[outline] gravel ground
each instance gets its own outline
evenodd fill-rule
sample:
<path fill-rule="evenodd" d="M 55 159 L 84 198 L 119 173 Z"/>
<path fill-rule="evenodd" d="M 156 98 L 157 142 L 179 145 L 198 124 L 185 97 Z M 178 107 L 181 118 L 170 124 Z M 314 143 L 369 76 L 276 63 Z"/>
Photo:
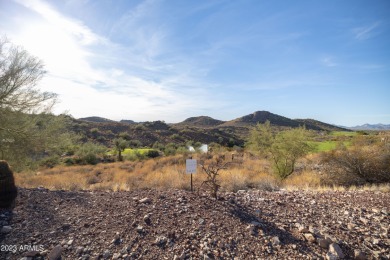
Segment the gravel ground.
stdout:
<path fill-rule="evenodd" d="M 390 241 L 389 237 L 390 219 L 390 193 L 359 191 L 337 192 L 276 191 L 272 192 L 251 190 L 234 193 L 221 193 L 218 200 L 212 199 L 208 195 L 179 190 L 160 191 L 156 190 L 142 190 L 129 192 L 51 191 L 44 189 L 20 189 L 14 212 L 4 210 L 0 211 L 0 259 L 197 259 L 380 259 L 390 259 Z"/>

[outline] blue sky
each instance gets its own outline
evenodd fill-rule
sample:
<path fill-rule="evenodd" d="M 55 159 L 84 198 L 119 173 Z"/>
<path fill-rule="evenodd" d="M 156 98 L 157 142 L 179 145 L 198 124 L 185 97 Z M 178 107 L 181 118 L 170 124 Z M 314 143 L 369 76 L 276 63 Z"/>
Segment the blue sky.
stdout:
<path fill-rule="evenodd" d="M 54 1 L 32 0 L 0 0 L 0 33 L 44 61 L 48 73 L 39 84 L 43 90 L 58 93 L 61 102 L 55 108 L 56 113 L 68 112 L 75 117 L 100 116 L 116 120 L 127 119 L 138 121 L 164 120 L 171 123 L 178 122 L 192 116 L 207 115 L 220 120 L 229 120 L 260 110 L 265 110 L 291 118 L 311 118 L 334 124 L 352 126 L 367 123 L 390 123 L 390 1 L 331 0 L 327 1 L 195 0 L 147 0 L 143 1 L 123 0 L 62 0 Z"/>

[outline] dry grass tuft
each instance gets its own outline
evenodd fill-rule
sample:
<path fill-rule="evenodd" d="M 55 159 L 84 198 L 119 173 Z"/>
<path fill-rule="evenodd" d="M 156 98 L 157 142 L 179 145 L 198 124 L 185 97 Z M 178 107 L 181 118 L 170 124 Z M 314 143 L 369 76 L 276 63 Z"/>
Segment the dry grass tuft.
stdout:
<path fill-rule="evenodd" d="M 314 189 L 320 186 L 321 182 L 321 179 L 316 172 L 310 171 L 303 171 L 303 172 L 296 174 L 294 174 L 286 179 L 283 183 L 286 189 L 290 190 L 295 189 Z"/>

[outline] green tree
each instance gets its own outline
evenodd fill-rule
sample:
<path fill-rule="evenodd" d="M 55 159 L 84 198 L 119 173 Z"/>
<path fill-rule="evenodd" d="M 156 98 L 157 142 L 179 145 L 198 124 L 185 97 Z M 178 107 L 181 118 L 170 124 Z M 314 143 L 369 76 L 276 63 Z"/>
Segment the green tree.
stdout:
<path fill-rule="evenodd" d="M 251 130 L 248 142 L 248 146 L 253 150 L 261 153 L 262 155 L 269 156 L 272 160 L 275 172 L 281 179 L 285 179 L 294 172 L 294 167 L 297 160 L 313 149 L 308 143 L 309 137 L 309 132 L 303 127 L 282 131 L 274 133 L 268 120 L 265 124 L 264 124 L 257 124 L 255 128 Z"/>
<path fill-rule="evenodd" d="M 36 162 L 54 152 L 59 153 L 64 150 L 67 145 L 61 141 L 69 142 L 70 134 L 66 131 L 66 127 L 69 122 L 69 116 L 61 116 L 57 117 L 51 114 L 51 110 L 56 101 L 56 94 L 47 92 L 42 92 L 37 88 L 37 84 L 42 77 L 46 73 L 42 61 L 31 55 L 20 47 L 12 44 L 4 37 L 0 39 L 0 158 L 9 162 L 15 170 L 20 170 L 28 166 L 32 166 Z"/>
<path fill-rule="evenodd" d="M 129 142 L 122 138 L 117 138 L 113 141 L 114 143 L 116 152 L 118 153 L 118 161 L 123 161 L 123 159 L 122 152 L 129 146 Z"/>

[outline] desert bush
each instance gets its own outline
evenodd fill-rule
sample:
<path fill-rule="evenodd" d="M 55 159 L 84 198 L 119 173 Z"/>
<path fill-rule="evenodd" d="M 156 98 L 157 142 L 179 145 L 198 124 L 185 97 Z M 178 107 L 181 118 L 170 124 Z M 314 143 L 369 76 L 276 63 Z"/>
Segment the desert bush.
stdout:
<path fill-rule="evenodd" d="M 129 142 L 129 146 L 132 147 L 137 148 L 142 147 L 142 142 L 138 140 L 130 140 Z"/>
<path fill-rule="evenodd" d="M 349 185 L 356 184 L 358 185 L 366 183 L 381 183 L 390 182 L 390 146 L 382 144 L 372 144 L 361 146 L 361 140 L 355 140 L 352 146 L 348 148 L 342 145 L 340 145 L 337 149 L 322 154 L 322 161 L 327 167 L 328 178 L 327 183 L 332 179 L 338 184 L 342 184 Z"/>
<path fill-rule="evenodd" d="M 76 163 L 74 159 L 75 158 L 70 157 L 66 157 L 68 158 L 65 158 L 63 162 L 64 162 L 64 164 L 68 166 L 73 165 Z"/>
<path fill-rule="evenodd" d="M 142 131 L 146 130 L 146 127 L 145 126 L 141 124 L 137 124 L 135 127 L 135 130 Z"/>
<path fill-rule="evenodd" d="M 161 155 L 160 154 L 157 150 L 148 150 L 146 154 L 147 157 L 150 158 L 155 158 Z"/>
<path fill-rule="evenodd" d="M 98 176 L 94 175 L 87 177 L 86 184 L 91 185 L 96 184 L 101 182 L 100 178 Z"/>
<path fill-rule="evenodd" d="M 124 132 L 122 132 L 118 134 L 118 137 L 128 141 L 130 141 L 131 137 L 129 134 L 130 133 Z"/>
<path fill-rule="evenodd" d="M 54 156 L 47 157 L 41 160 L 40 162 L 40 166 L 43 166 L 48 168 L 52 168 L 57 165 L 60 164 L 60 157 L 57 155 L 52 155 Z"/>
<path fill-rule="evenodd" d="M 168 156 L 177 154 L 176 153 L 177 148 L 176 144 L 172 143 L 168 143 L 164 148 L 163 150 L 164 154 L 164 155 Z"/>
<path fill-rule="evenodd" d="M 106 150 L 106 147 L 96 144 L 90 142 L 82 144 L 79 149 L 76 153 L 77 158 L 76 162 L 80 164 L 91 164 L 93 165 L 98 163 L 99 162 L 99 158 L 102 157 Z"/>

